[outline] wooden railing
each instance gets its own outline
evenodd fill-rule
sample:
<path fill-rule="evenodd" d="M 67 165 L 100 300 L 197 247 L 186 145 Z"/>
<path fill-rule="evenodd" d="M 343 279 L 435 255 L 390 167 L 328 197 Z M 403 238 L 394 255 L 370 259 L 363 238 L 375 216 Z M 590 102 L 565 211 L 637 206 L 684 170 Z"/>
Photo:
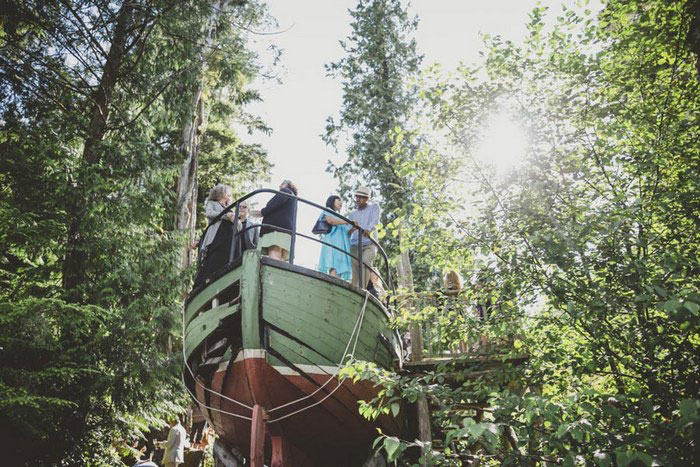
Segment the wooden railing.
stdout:
<path fill-rule="evenodd" d="M 465 295 L 448 291 L 441 291 L 433 293 L 416 293 L 409 296 L 399 297 L 399 308 L 420 319 L 415 323 L 410 325 L 410 346 L 409 361 L 420 361 L 425 359 L 448 358 L 470 354 L 474 355 L 486 352 L 487 341 L 480 331 L 484 320 L 488 318 L 489 306 L 472 303 Z"/>

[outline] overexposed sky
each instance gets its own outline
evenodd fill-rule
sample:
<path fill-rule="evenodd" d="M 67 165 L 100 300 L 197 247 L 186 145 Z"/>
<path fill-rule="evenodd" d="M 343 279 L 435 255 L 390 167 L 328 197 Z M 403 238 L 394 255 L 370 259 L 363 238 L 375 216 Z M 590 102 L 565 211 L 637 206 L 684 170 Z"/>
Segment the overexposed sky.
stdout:
<path fill-rule="evenodd" d="M 301 197 L 323 204 L 328 196 L 336 191 L 337 183 L 325 170 L 329 159 L 340 164 L 345 154 L 335 154 L 333 148 L 325 145 L 321 138 L 327 117 L 337 116 L 342 102 L 341 83 L 326 76 L 324 65 L 342 58 L 343 52 L 338 42 L 350 34 L 350 13 L 356 2 L 347 0 L 269 0 L 270 12 L 279 22 L 280 34 L 255 36 L 252 46 L 263 58 L 271 55 L 265 51 L 271 42 L 284 50 L 281 61 L 284 69 L 278 69 L 281 83 L 261 80 L 253 85 L 261 92 L 263 102 L 250 105 L 249 111 L 260 116 L 273 130 L 272 136 L 254 135 L 252 141 L 261 143 L 268 151 L 273 164 L 271 185 L 262 183 L 260 187 L 276 188 L 282 179 L 289 178 L 297 184 Z M 413 0 L 409 10 L 420 18 L 416 36 L 419 53 L 424 54 L 423 67 L 439 62 L 445 71 L 453 70 L 460 62 L 472 63 L 479 60 L 479 51 L 483 49 L 479 33 L 486 33 L 519 42 L 525 37 L 528 14 L 539 2 L 526 0 Z M 302 239 L 297 245 L 299 263 L 314 268 L 320 247 Z M 299 213 L 298 228 L 309 232 L 318 214 L 306 209 Z M 540 4 L 550 7 L 549 15 L 560 12 L 561 0 L 540 0 Z M 575 1 L 567 0 L 566 5 L 573 5 Z"/>

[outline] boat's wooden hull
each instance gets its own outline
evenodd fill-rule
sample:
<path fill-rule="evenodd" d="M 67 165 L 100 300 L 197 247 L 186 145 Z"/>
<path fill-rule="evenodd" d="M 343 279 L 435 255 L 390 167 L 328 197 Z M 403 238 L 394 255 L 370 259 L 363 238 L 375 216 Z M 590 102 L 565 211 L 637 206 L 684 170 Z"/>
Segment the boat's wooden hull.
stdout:
<path fill-rule="evenodd" d="M 385 368 L 392 368 L 398 360 L 400 350 L 398 336 L 388 328 L 386 310 L 372 297 L 366 299 L 363 292 L 339 280 L 297 267 L 260 257 L 256 252 L 246 252 L 243 261 L 228 273 L 190 296 L 185 312 L 185 354 L 190 369 L 185 369 L 185 380 L 198 401 L 204 405 L 211 424 L 226 443 L 239 449 L 246 457 L 250 456 L 252 407 L 257 405 L 266 411 L 266 458 L 283 443 L 285 451 L 285 465 L 359 465 L 367 455 L 378 426 L 386 433 L 399 432 L 399 421 L 384 416 L 375 424 L 370 423 L 358 413 L 358 400 L 370 400 L 378 391 L 371 383 L 346 380 L 337 389 L 338 379 L 333 377 L 345 353 L 354 350 L 355 358 L 374 362 Z M 211 307 L 211 299 L 218 296 L 231 303 Z M 364 318 L 357 321 L 365 303 Z"/>

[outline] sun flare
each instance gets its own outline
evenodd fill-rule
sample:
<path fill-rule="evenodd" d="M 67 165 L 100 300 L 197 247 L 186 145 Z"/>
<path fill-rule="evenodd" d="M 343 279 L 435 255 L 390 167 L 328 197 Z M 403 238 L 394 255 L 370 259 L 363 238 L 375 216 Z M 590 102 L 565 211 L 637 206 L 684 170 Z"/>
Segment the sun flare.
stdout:
<path fill-rule="evenodd" d="M 502 111 L 491 115 L 488 119 L 480 142 L 475 153 L 477 163 L 491 166 L 499 175 L 518 168 L 524 162 L 527 144 L 527 138 L 524 130 L 512 117 L 508 112 Z"/>

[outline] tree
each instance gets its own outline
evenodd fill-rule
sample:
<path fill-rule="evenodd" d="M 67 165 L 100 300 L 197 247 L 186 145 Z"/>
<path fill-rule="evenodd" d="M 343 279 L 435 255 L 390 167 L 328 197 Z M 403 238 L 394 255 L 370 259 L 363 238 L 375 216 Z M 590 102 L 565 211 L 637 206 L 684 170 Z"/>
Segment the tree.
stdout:
<path fill-rule="evenodd" d="M 180 152 L 184 123 L 191 115 L 191 97 L 201 81 L 202 48 L 215 4 L 207 2 L 85 2 L 12 2 L 3 10 L 0 55 L 0 152 L 0 219 L 0 307 L 2 311 L 0 390 L 0 430 L 11 449 L 4 454 L 11 463 L 80 464 L 106 464 L 117 461 L 133 439 L 184 407 L 186 401 L 180 381 L 178 345 L 181 297 L 189 282 L 190 270 L 181 271 L 179 264 L 182 235 L 173 228 L 176 180 L 183 158 Z M 265 151 L 248 148 L 232 130 L 220 128 L 233 120 L 244 121 L 242 106 L 257 95 L 245 87 L 256 73 L 255 58 L 245 47 L 246 31 L 234 19 L 264 20 L 263 8 L 255 1 L 229 8 L 217 23 L 217 34 L 207 58 L 212 77 L 207 76 L 205 95 L 212 95 L 211 130 L 201 129 L 200 174 L 207 181 L 215 167 L 245 180 L 264 174 L 268 166 Z"/>
<path fill-rule="evenodd" d="M 351 24 L 352 31 L 347 41 L 340 42 L 347 55 L 340 60 L 327 66 L 328 74 L 343 79 L 343 105 L 338 120 L 328 119 L 324 136 L 325 142 L 338 148 L 345 131 L 351 135 L 347 150 L 347 160 L 340 166 L 329 165 L 329 169 L 339 181 L 341 194 L 347 195 L 360 183 L 368 184 L 383 202 L 385 212 L 391 212 L 405 201 L 406 194 L 401 175 L 396 172 L 391 154 L 394 143 L 392 133 L 396 127 L 403 126 L 411 112 L 414 98 L 407 88 L 407 80 L 418 71 L 421 58 L 417 53 L 415 40 L 410 37 L 417 26 L 417 19 L 409 17 L 405 7 L 400 0 L 359 0 L 356 8 L 350 12 L 353 20 Z"/>
<path fill-rule="evenodd" d="M 442 225 L 473 253 L 461 269 L 470 273 L 467 300 L 478 303 L 487 293 L 495 305 L 490 318 L 481 323 L 455 319 L 438 338 L 455 342 L 484 332 L 503 361 L 526 351 L 530 359 L 522 366 L 505 365 L 483 377 L 447 364 L 435 375 L 400 377 L 362 368 L 363 373 L 390 388 L 375 404 L 388 409 L 390 389 L 413 401 L 421 393 L 440 406 L 435 418 L 449 452 L 433 452 L 433 462 L 456 466 L 460 456 L 515 465 L 546 463 L 614 465 L 688 465 L 698 456 L 699 416 L 697 345 L 700 307 L 698 276 L 698 151 L 700 95 L 693 53 L 684 39 L 691 17 L 683 3 L 612 1 L 595 18 L 590 11 L 566 9 L 549 32 L 545 32 L 545 8 L 534 9 L 524 47 L 490 37 L 483 71 L 463 67 L 459 79 L 426 78 L 421 95 L 434 117 L 429 122 L 469 164 L 465 171 L 479 181 L 471 199 L 472 215 L 455 210 L 455 192 L 433 191 L 434 209 L 415 211 L 406 221 L 421 226 L 435 209 L 455 217 Z M 472 154 L 482 119 L 474 117 L 499 105 L 510 108 L 531 136 L 526 166 L 498 181 Z M 416 234 L 414 248 L 431 248 L 437 268 L 454 259 L 444 252 L 454 243 L 441 244 Z M 395 439 L 386 438 L 383 445 L 395 458 L 401 451 Z M 438 138 L 428 131 L 425 137 L 438 154 Z M 416 171 L 417 191 L 431 185 Z M 491 408 L 483 421 L 476 418 L 478 407 Z M 459 386 L 443 383 L 448 374 Z M 417 320 L 406 311 L 401 320 Z M 438 309 L 423 312 L 442 317 Z"/>

